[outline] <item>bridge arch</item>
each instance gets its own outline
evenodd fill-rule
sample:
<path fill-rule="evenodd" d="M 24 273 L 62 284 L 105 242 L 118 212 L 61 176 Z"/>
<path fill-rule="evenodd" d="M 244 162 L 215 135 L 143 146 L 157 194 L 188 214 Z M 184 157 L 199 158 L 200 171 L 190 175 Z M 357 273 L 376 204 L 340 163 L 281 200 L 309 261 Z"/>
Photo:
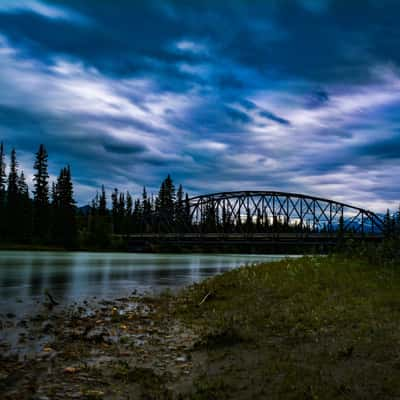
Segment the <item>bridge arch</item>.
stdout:
<path fill-rule="evenodd" d="M 226 231 L 245 232 L 250 230 L 259 232 L 272 231 L 313 232 L 324 232 L 335 233 L 343 231 L 366 235 L 370 234 L 381 235 L 384 229 L 384 222 L 377 214 L 372 211 L 329 199 L 301 194 L 276 191 L 234 191 L 232 192 L 222 192 L 196 196 L 189 199 L 190 216 L 188 215 L 192 230 L 206 233 Z"/>

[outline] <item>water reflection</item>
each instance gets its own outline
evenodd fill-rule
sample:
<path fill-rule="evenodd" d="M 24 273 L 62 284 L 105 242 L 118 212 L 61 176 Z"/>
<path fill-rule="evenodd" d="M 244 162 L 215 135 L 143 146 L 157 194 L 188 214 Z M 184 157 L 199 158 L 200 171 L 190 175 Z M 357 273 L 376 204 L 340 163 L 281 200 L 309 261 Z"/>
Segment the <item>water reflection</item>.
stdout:
<path fill-rule="evenodd" d="M 47 288 L 60 303 L 69 303 L 82 300 L 92 296 L 99 298 L 113 298 L 128 295 L 134 290 L 141 292 L 148 290 L 159 291 L 168 287 L 177 288 L 242 265 L 283 258 L 283 256 L 259 255 L 211 255 L 189 254 L 182 255 L 166 254 L 128 254 L 106 253 L 63 253 L 41 252 L 0 252 L 0 313 L 25 311 L 44 299 L 44 293 Z"/>

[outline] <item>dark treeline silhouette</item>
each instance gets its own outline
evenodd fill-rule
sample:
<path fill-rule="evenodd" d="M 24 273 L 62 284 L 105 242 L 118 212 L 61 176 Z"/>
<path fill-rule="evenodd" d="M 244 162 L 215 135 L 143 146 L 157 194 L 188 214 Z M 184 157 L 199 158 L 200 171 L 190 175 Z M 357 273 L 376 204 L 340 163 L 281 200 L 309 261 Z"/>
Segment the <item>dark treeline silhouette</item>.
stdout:
<path fill-rule="evenodd" d="M 117 189 L 107 194 L 104 185 L 89 206 L 78 208 L 74 200 L 74 192 L 70 166 L 68 165 L 62 168 L 55 182 L 50 182 L 48 170 L 48 155 L 44 145 L 40 145 L 35 157 L 32 196 L 26 178 L 18 163 L 16 150 L 12 148 L 7 166 L 4 144 L 0 143 L 0 243 L 12 244 L 55 245 L 67 248 L 106 248 L 112 245 L 116 238 L 134 234 L 152 234 L 201 232 L 248 233 L 277 232 L 311 232 L 328 230 L 323 226 L 314 227 L 289 222 L 282 217 L 265 218 L 258 209 L 252 216 L 247 208 L 248 215 L 234 214 L 228 208 L 217 206 L 212 202 L 206 204 L 199 221 L 191 213 L 191 207 L 188 194 L 184 192 L 182 185 L 177 188 L 169 174 L 162 183 L 156 195 L 149 194 L 145 186 L 139 198 L 133 198 L 129 192 L 123 192 Z M 388 211 L 384 219 L 384 233 L 386 237 L 400 237 L 400 212 L 393 215 Z M 343 231 L 343 218 L 334 229 L 339 232 Z"/>
<path fill-rule="evenodd" d="M 71 173 L 69 165 L 62 169 L 58 178 L 53 184 L 52 198 L 50 203 L 48 164 L 48 155 L 44 145 L 40 145 L 35 158 L 34 168 L 35 172 L 33 180 L 33 197 L 31 198 L 28 185 L 23 171 L 19 167 L 16 149 L 11 149 L 8 172 L 7 176 L 5 148 L 2 142 L 0 148 L 0 239 L 2 243 L 39 244 L 59 245 L 69 248 L 78 246 L 78 237 L 76 209 L 73 197 L 73 187 Z"/>
<path fill-rule="evenodd" d="M 187 232 L 191 224 L 190 217 L 189 195 L 184 193 L 182 185 L 177 190 L 169 174 L 161 184 L 158 194 L 149 196 L 145 186 L 140 198 L 133 199 L 129 192 L 124 193 L 115 188 L 111 195 L 111 203 L 109 207 L 107 194 L 103 186 L 92 202 L 90 207 L 80 213 L 79 217 L 83 240 L 91 245 L 100 245 L 105 246 L 110 240 L 110 235 L 148 234 L 155 233 L 182 233 Z"/>

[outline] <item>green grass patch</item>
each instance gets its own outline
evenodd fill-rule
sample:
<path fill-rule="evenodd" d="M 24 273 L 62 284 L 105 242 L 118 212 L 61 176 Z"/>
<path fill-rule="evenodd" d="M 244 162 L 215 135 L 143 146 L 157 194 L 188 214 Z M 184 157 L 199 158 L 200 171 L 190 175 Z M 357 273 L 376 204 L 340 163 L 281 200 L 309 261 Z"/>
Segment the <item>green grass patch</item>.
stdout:
<path fill-rule="evenodd" d="M 400 267 L 380 267 L 361 260 L 342 256 L 327 256 L 285 260 L 274 263 L 240 268 L 218 276 L 186 289 L 178 298 L 177 316 L 201 333 L 199 350 L 207 353 L 208 365 L 207 382 L 221 382 L 233 388 L 231 398 L 263 398 L 266 392 L 269 398 L 302 398 L 306 399 L 337 398 L 392 398 L 400 395 Z M 253 381 L 249 386 L 243 383 Z"/>

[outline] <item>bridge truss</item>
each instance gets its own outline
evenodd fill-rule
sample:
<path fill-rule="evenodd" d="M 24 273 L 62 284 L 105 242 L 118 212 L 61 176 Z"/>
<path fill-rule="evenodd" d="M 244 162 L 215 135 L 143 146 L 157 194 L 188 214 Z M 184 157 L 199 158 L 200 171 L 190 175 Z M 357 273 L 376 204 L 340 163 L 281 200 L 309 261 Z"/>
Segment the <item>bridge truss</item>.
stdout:
<path fill-rule="evenodd" d="M 190 209 L 189 221 L 190 232 L 209 233 L 238 232 L 236 233 L 287 232 L 331 233 L 346 232 L 365 235 L 381 235 L 385 227 L 382 219 L 371 211 L 328 199 L 298 194 L 273 191 L 237 191 L 216 193 L 198 196 L 189 199 Z"/>

